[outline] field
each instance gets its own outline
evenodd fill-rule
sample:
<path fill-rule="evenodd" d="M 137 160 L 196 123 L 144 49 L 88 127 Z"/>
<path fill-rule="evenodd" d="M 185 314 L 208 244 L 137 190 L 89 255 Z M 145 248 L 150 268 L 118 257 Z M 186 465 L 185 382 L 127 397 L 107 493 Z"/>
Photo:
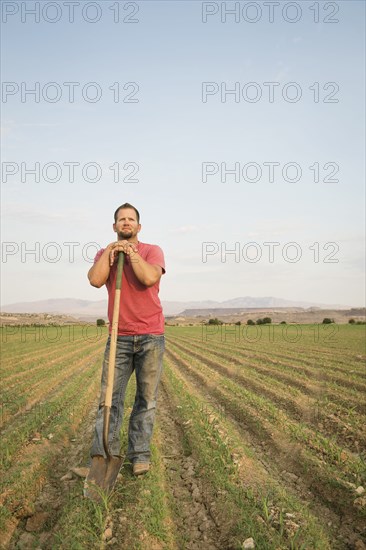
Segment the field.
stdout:
<path fill-rule="evenodd" d="M 82 491 L 99 391 L 101 360 L 107 336 L 107 329 L 85 326 L 37 327 L 2 327 L 1 467 L 1 503 L 0 534 L 3 548 L 85 549 L 100 548 L 147 549 L 237 549 L 254 547 L 258 549 L 366 549 L 366 534 L 365 327 L 361 325 L 271 325 L 250 327 L 234 326 L 167 327 L 164 371 L 159 392 L 158 410 L 152 448 L 153 467 L 145 477 L 133 478 L 129 463 L 123 464 L 114 495 L 99 506 L 83 498 Z M 122 453 L 127 449 L 127 422 L 134 398 L 134 381 L 131 377 L 127 396 Z"/>

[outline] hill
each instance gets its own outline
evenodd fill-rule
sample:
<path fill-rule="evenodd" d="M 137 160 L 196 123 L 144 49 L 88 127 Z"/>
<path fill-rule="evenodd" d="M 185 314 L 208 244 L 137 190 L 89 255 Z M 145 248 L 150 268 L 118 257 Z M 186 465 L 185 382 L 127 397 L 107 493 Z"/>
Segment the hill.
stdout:
<path fill-rule="evenodd" d="M 162 301 L 163 310 L 166 316 L 176 315 L 180 314 L 186 310 L 195 310 L 198 315 L 198 311 L 215 310 L 229 309 L 266 308 L 310 308 L 315 307 L 323 309 L 349 309 L 351 306 L 322 304 L 313 302 L 292 301 L 274 297 L 258 297 L 244 296 L 220 302 L 211 300 L 197 301 Z M 10 313 L 47 313 L 55 315 L 69 315 L 81 320 L 90 321 L 100 318 L 106 318 L 107 314 L 107 299 L 97 301 L 83 300 L 68 298 L 61 299 L 48 299 L 39 301 L 14 303 L 2 306 L 2 311 Z"/>

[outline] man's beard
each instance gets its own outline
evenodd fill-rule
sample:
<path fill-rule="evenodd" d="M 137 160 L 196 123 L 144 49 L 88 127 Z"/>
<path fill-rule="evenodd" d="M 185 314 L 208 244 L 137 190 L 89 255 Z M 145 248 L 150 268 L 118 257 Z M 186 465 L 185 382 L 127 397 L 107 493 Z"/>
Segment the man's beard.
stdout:
<path fill-rule="evenodd" d="M 118 236 L 119 240 L 123 240 L 132 238 L 133 236 L 133 232 L 130 230 L 124 230 L 119 232 L 118 231 Z"/>

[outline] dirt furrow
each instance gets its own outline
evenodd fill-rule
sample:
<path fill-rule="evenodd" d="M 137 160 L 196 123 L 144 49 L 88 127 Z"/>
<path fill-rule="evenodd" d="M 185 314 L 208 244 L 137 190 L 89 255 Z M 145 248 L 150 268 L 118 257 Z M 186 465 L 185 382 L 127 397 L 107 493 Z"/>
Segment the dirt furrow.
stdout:
<path fill-rule="evenodd" d="M 204 343 L 211 347 L 214 346 L 225 347 L 245 352 L 255 357 L 263 358 L 262 354 L 275 357 L 287 361 L 291 361 L 295 360 L 302 364 L 312 366 L 318 359 L 320 355 L 327 359 L 330 363 L 329 367 L 344 372 L 348 372 L 349 364 L 354 361 L 356 369 L 360 363 L 362 365 L 358 373 L 365 379 L 365 373 L 363 367 L 366 359 L 366 355 L 342 349 L 342 357 L 334 358 L 339 350 L 337 347 L 326 348 L 319 346 L 315 349 L 309 347 L 303 348 L 298 342 L 290 340 L 282 344 L 274 340 L 269 342 L 269 334 L 266 339 L 262 344 L 262 339 L 249 341 L 242 339 L 242 343 L 238 344 L 241 338 L 236 337 L 230 339 L 230 332 L 224 333 L 224 337 L 218 339 L 215 334 L 208 333 L 203 330 L 200 338 L 191 335 L 186 338 Z M 260 343 L 262 345 L 260 350 L 255 346 Z M 174 337 L 181 337 L 174 333 Z M 337 366 L 343 364 L 345 368 Z M 286 351 L 285 355 L 282 351 Z"/>
<path fill-rule="evenodd" d="M 337 435 L 338 442 L 356 453 L 359 449 L 366 448 L 366 435 L 361 426 L 357 429 L 338 418 L 333 414 L 328 415 L 322 411 L 319 412 L 319 406 L 317 403 L 320 397 L 326 393 L 326 386 L 321 378 L 318 384 L 314 384 L 313 388 L 312 395 L 303 395 L 293 398 L 288 395 L 283 395 L 268 388 L 265 383 L 270 384 L 270 380 L 262 381 L 253 381 L 244 374 L 233 372 L 233 366 L 226 366 L 211 360 L 206 356 L 192 350 L 192 346 L 188 349 L 174 342 L 170 347 L 174 347 L 191 356 L 242 386 L 251 390 L 260 395 L 264 395 L 277 405 L 293 419 L 304 422 L 312 428 L 319 430 L 327 435 L 332 436 Z M 241 363 L 239 366 L 245 369 L 246 365 Z"/>
<path fill-rule="evenodd" d="M 230 394 L 230 398 L 235 399 L 242 398 L 246 395 L 243 401 L 243 408 L 249 408 L 256 404 L 256 410 L 255 417 L 260 416 L 266 424 L 270 419 L 272 424 L 277 421 L 283 423 L 290 428 L 288 436 L 296 434 L 301 430 L 302 436 L 300 439 L 297 434 L 295 438 L 300 440 L 304 439 L 316 453 L 318 455 L 320 451 L 319 446 L 321 442 L 316 442 L 317 437 L 318 427 L 311 426 L 307 428 L 293 421 L 287 416 L 287 411 L 283 412 L 279 410 L 274 411 L 273 404 L 266 400 L 260 405 L 262 398 L 260 392 L 254 392 L 259 398 L 253 400 L 248 394 L 246 389 L 241 390 L 236 384 L 232 385 L 227 376 L 219 374 L 213 373 L 211 365 L 203 357 L 198 359 L 201 368 L 197 368 L 196 364 L 192 370 L 192 364 L 184 362 L 189 370 L 194 372 L 204 370 L 196 373 L 205 381 L 207 367 L 211 370 L 210 381 L 216 380 L 217 386 L 214 387 L 220 388 L 222 394 Z M 331 454 L 323 450 L 320 456 L 334 463 L 341 464 L 340 459 L 335 460 L 336 447 Z M 179 361 L 183 360 L 169 349 L 167 353 L 172 355 L 175 360 Z M 342 453 L 350 459 L 354 458 L 352 454 L 344 449 L 342 449 Z M 185 353 L 186 357 L 190 357 L 190 353 Z M 339 443 L 337 443 L 339 454 L 340 452 Z"/>
<path fill-rule="evenodd" d="M 9 533 L 10 541 L 7 547 L 11 550 L 15 550 L 32 548 L 37 546 L 43 550 L 53 550 L 55 546 L 54 535 L 57 531 L 58 521 L 65 508 L 75 499 L 82 499 L 83 472 L 91 441 L 94 428 L 96 409 L 96 386 L 90 386 L 85 399 L 85 410 L 88 411 L 84 417 L 80 416 L 76 421 L 77 423 L 73 428 L 77 430 L 72 440 L 66 444 L 60 443 L 53 451 L 47 470 L 40 480 L 37 489 L 14 515 L 13 533 Z M 47 453 L 47 449 L 41 447 L 36 449 L 36 456 L 39 461 L 42 451 Z M 70 473 L 75 467 L 78 474 Z"/>
<path fill-rule="evenodd" d="M 263 503 L 268 501 L 266 495 L 270 494 L 272 514 L 279 514 L 281 510 L 297 510 L 298 514 L 291 514 L 292 518 L 297 516 L 300 522 L 311 521 L 309 514 L 322 519 L 323 525 L 333 526 L 329 531 L 335 530 L 335 539 L 331 549 L 346 549 L 342 541 L 350 535 L 346 528 L 340 529 L 341 524 L 338 516 L 331 510 L 315 499 L 313 494 L 307 488 L 303 486 L 300 478 L 295 486 L 293 482 L 287 461 L 283 460 L 282 467 L 287 469 L 280 472 L 265 449 L 266 445 L 262 447 L 242 423 L 238 423 L 223 407 L 220 401 L 216 399 L 198 383 L 185 375 L 179 366 L 171 364 L 168 359 L 166 366 L 174 372 L 174 376 L 182 385 L 180 390 L 183 400 L 185 392 L 203 405 L 201 409 L 209 424 L 213 423 L 222 440 L 222 449 L 229 452 L 236 467 L 240 480 L 237 486 L 245 490 L 246 495 L 240 498 L 237 503 L 241 507 L 255 495 L 260 504 L 256 515 L 252 509 L 243 519 L 244 523 L 249 516 L 261 520 L 267 517 Z M 226 502 L 221 500 L 220 514 L 216 509 L 212 510 L 214 516 L 224 533 L 229 533 L 230 529 L 231 518 L 226 517 Z M 318 546 L 303 544 L 299 541 L 299 546 L 293 543 L 284 546 L 280 544 L 259 546 L 259 548 L 314 548 Z M 298 516 L 299 509 L 295 502 L 301 503 L 302 515 L 306 509 L 305 515 L 307 519 Z M 185 430 L 188 434 L 196 428 L 188 421 Z M 282 501 L 284 493 L 290 498 L 291 502 L 286 504 Z M 223 548 L 239 548 L 237 540 L 233 546 L 223 546 Z M 320 544 L 319 548 L 330 548 L 325 544 Z M 268 535 L 271 531 L 271 525 L 267 525 L 269 531 Z M 179 393 L 175 400 L 179 402 Z M 211 440 L 209 429 L 207 436 Z M 259 506 L 253 501 L 252 506 Z M 291 455 L 290 445 L 287 449 Z M 274 487 L 279 488 L 273 492 Z"/>
<path fill-rule="evenodd" d="M 35 423 L 30 423 L 26 429 L 23 428 L 22 419 L 20 419 L 19 436 L 14 426 L 10 427 L 2 436 L 3 444 L 2 451 L 2 473 L 6 472 L 7 477 L 11 476 L 12 467 L 17 465 L 20 456 L 28 446 L 32 446 L 34 439 L 38 440 L 42 439 L 42 435 L 46 434 L 49 429 L 50 424 L 57 422 L 58 416 L 63 414 L 63 412 L 68 410 L 69 405 L 73 405 L 79 401 L 75 398 L 87 388 L 75 385 L 74 379 L 83 379 L 85 372 L 87 379 L 89 370 L 96 371 L 99 365 L 93 364 L 88 357 L 84 359 L 79 368 L 77 374 L 73 373 L 57 387 L 52 395 L 56 400 L 47 402 L 47 406 L 42 416 L 35 410 Z M 73 409 L 68 413 L 73 416 Z M 69 394 L 64 399 L 64 393 Z"/>
<path fill-rule="evenodd" d="M 71 342 L 60 342 L 50 343 L 46 346 L 44 342 L 38 341 L 40 342 L 31 342 L 32 346 L 37 346 L 35 350 L 22 353 L 19 353 L 19 346 L 23 345 L 19 342 L 16 352 L 15 351 L 3 362 L 4 373 L 9 370 L 13 370 L 14 361 L 15 357 L 17 361 L 17 369 L 20 373 L 22 371 L 22 367 L 33 361 L 42 361 L 42 359 L 58 355 L 60 351 L 70 346 Z M 72 344 L 80 345 L 82 342 L 76 341 Z"/>
<path fill-rule="evenodd" d="M 242 373 L 237 371 L 233 372 L 233 365 L 225 366 L 224 364 L 213 361 L 200 353 L 193 351 L 192 346 L 188 349 L 174 341 L 174 343 L 170 342 L 171 346 L 186 353 L 207 365 L 224 376 L 228 376 L 229 379 L 237 382 L 241 385 L 259 394 L 264 395 L 281 407 L 285 411 L 290 413 L 295 418 L 300 420 L 303 416 L 303 408 L 297 404 L 295 400 L 288 395 L 281 395 L 278 390 L 276 391 L 268 387 L 267 384 L 271 384 L 271 380 L 257 380 L 250 378 L 251 371 Z M 233 362 L 238 366 L 245 370 L 246 364 Z"/>
<path fill-rule="evenodd" d="M 315 368 L 319 369 L 319 357 L 325 358 L 320 350 L 315 353 L 313 357 L 308 352 L 308 350 L 301 350 L 296 347 L 296 354 L 289 353 L 284 355 L 272 350 L 261 350 L 259 353 L 257 349 L 254 350 L 234 343 L 206 341 L 196 338 L 186 338 L 174 335 L 174 340 L 180 340 L 190 344 L 193 342 L 211 350 L 218 348 L 221 350 L 226 348 L 229 353 L 235 352 L 248 359 L 252 359 L 262 361 L 271 362 L 278 365 L 283 365 L 292 368 L 296 368 L 310 376 Z M 335 366 L 332 361 L 327 360 L 326 367 L 328 371 L 334 371 L 347 376 L 350 371 L 350 360 L 343 363 L 346 368 L 336 366 L 342 361 L 337 357 Z M 360 369 L 360 371 L 354 370 L 351 372 L 361 379 L 359 383 L 364 387 L 363 381 L 366 377 L 365 369 Z M 353 356 L 352 361 L 365 363 L 365 359 L 357 358 L 359 356 Z M 301 357 L 302 352 L 308 359 Z M 341 382 L 346 378 L 340 377 Z M 294 366 L 294 361 L 298 364 Z M 335 349 L 333 354 L 337 352 Z M 358 383 L 357 379 L 355 382 Z"/>
<path fill-rule="evenodd" d="M 11 385 L 14 379 L 16 385 L 25 377 L 31 375 L 32 377 L 42 369 L 48 368 L 61 361 L 64 362 L 68 359 L 71 359 L 75 356 L 87 352 L 88 349 L 103 348 L 99 342 L 96 344 L 92 342 L 88 342 L 82 346 L 78 346 L 68 353 L 65 353 L 65 347 L 61 346 L 55 353 L 47 354 L 37 357 L 37 365 L 35 365 L 33 360 L 23 369 L 18 370 L 19 365 L 17 360 L 17 356 L 14 356 L 12 363 L 12 369 L 16 368 L 16 372 L 6 377 L 2 377 L 3 382 L 6 383 L 7 388 L 10 389 L 14 386 Z"/>
<path fill-rule="evenodd" d="M 312 396 L 313 390 L 311 382 L 304 378 L 303 374 L 301 372 L 301 379 L 295 378 L 296 372 L 292 371 L 287 374 L 282 371 L 271 370 L 263 365 L 259 365 L 251 363 L 246 363 L 250 368 L 271 378 L 273 378 L 283 383 L 287 383 L 289 386 L 293 386 L 305 393 Z M 238 366 L 242 366 L 244 361 L 246 362 L 247 358 L 243 355 L 243 359 L 231 355 L 227 355 L 214 351 L 210 347 L 209 353 L 233 364 Z M 194 353 L 192 350 L 193 347 L 191 342 L 187 347 L 188 342 L 184 342 L 185 345 L 179 344 L 179 338 L 172 340 L 173 345 L 180 345 L 182 350 L 186 351 L 187 349 Z M 170 341 L 168 338 L 168 345 Z"/>
<path fill-rule="evenodd" d="M 260 456 L 264 452 L 266 465 L 269 471 L 274 471 L 276 476 L 290 482 L 292 486 L 309 501 L 313 499 L 324 509 L 336 514 L 348 531 L 352 523 L 360 529 L 360 519 L 356 520 L 351 498 L 351 493 L 334 480 L 329 480 L 325 477 L 319 462 L 314 460 L 310 461 L 305 459 L 304 450 L 301 445 L 290 441 L 272 424 L 264 422 L 252 412 L 253 416 L 246 407 L 245 413 L 226 397 L 214 384 L 210 384 L 209 379 L 202 376 L 182 360 L 175 356 L 173 363 L 182 376 L 201 392 L 204 387 L 206 389 L 205 396 L 209 394 L 216 403 L 217 410 L 223 409 L 225 413 L 237 423 L 245 438 L 249 437 Z"/>
<path fill-rule="evenodd" d="M 325 396 L 325 392 L 333 401 L 339 401 L 342 405 L 345 400 L 342 395 L 346 388 L 337 385 L 338 394 L 331 390 L 326 386 L 326 382 L 333 382 L 332 378 L 328 379 L 321 368 L 319 367 L 314 371 L 310 373 L 310 379 L 304 379 L 302 370 L 298 367 L 291 367 L 292 373 L 286 374 L 282 371 L 270 369 L 264 366 L 251 363 L 247 365 L 245 354 L 242 361 L 236 356 L 228 355 L 215 351 L 210 348 L 209 353 L 241 367 L 244 359 L 244 365 L 266 375 L 267 376 L 288 384 L 289 387 L 295 387 L 307 395 L 316 399 L 319 395 Z M 357 397 L 353 397 L 347 392 L 346 399 L 349 405 L 350 401 L 355 409 L 361 413 L 366 413 L 366 405 L 363 400 Z M 268 363 L 276 366 L 273 368 L 281 368 L 282 365 L 272 359 L 268 359 Z M 187 347 L 188 342 L 184 342 L 186 346 L 182 348 L 185 352 L 187 349 L 192 350 L 192 343 Z M 200 347 L 202 351 L 207 353 L 205 347 Z M 350 381 L 350 389 L 355 390 Z M 179 338 L 178 338 L 173 340 L 174 345 Z M 295 376 L 300 376 L 300 380 L 295 378 Z M 286 365 L 286 369 L 290 368 Z"/>
<path fill-rule="evenodd" d="M 108 335 L 107 330 L 101 332 L 95 325 L 73 326 L 65 326 L 35 327 L 38 329 L 47 329 L 51 331 L 61 329 L 61 336 L 53 339 L 48 336 L 48 331 L 45 335 L 39 331 L 33 340 L 30 335 L 15 335 L 18 339 L 16 343 L 10 351 L 8 342 L 3 342 L 3 347 L 6 352 L 2 351 L 2 367 L 5 373 L 9 368 L 13 369 L 14 357 L 16 357 L 18 370 L 22 365 L 34 360 L 40 360 L 45 357 L 58 356 L 59 352 L 77 345 L 79 349 L 86 345 L 100 342 L 101 345 L 106 339 Z M 96 338 L 87 333 L 90 329 L 98 331 Z M 24 353 L 21 348 L 24 346 Z"/>
<path fill-rule="evenodd" d="M 73 376 L 81 364 L 85 363 L 85 357 L 82 358 L 76 362 L 71 362 L 63 369 L 50 369 L 51 375 L 46 372 L 47 366 L 43 366 L 45 381 L 42 379 L 33 384 L 30 383 L 27 387 L 26 394 L 20 395 L 21 403 L 14 402 L 8 397 L 4 396 L 3 403 L 3 412 L 0 424 L 0 433 L 2 434 L 11 428 L 14 422 L 21 416 L 29 416 L 33 410 L 39 404 L 39 416 L 46 405 L 40 405 L 41 400 L 42 404 L 47 403 L 52 396 Z M 102 354 L 102 350 L 98 349 L 95 351 L 87 349 L 84 352 L 88 352 L 88 360 L 93 359 L 97 356 Z M 77 354 L 73 353 L 70 357 L 67 354 L 67 359 L 73 359 Z M 63 356 L 62 362 L 63 364 L 65 359 Z"/>
<path fill-rule="evenodd" d="M 75 363 L 71 363 L 65 371 L 59 374 L 58 379 L 50 384 L 40 385 L 38 396 L 33 396 L 13 415 L 2 429 L 1 434 L 4 444 L 7 437 L 13 438 L 16 430 L 25 424 L 24 419 L 30 419 L 33 415 L 39 424 L 30 430 L 32 434 L 39 426 L 44 428 L 46 419 L 55 414 L 54 407 L 51 400 L 62 393 L 68 385 L 72 384 L 75 374 L 79 375 L 89 369 L 91 364 L 101 353 L 99 350 L 81 359 Z"/>
<path fill-rule="evenodd" d="M 195 550 L 199 548 L 203 550 L 220 549 L 224 547 L 220 532 L 213 519 L 210 512 L 210 502 L 207 501 L 205 488 L 200 480 L 197 463 L 193 454 L 187 455 L 184 445 L 184 431 L 176 417 L 172 403 L 163 379 L 161 383 L 158 411 L 158 417 L 164 443 L 164 463 L 168 489 L 171 495 L 172 507 L 177 534 L 177 544 L 179 549 Z"/>

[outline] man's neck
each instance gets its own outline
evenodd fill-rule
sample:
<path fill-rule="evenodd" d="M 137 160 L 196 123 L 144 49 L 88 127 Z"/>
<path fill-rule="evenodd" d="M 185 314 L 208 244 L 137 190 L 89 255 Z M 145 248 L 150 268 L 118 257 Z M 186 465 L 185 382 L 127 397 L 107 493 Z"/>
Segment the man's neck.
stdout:
<path fill-rule="evenodd" d="M 123 240 L 127 241 L 131 243 L 138 244 L 139 242 L 137 238 L 138 237 L 131 237 L 133 238 L 128 239 L 130 238 L 125 239 L 127 238 L 118 238 L 118 241 L 123 241 Z"/>

